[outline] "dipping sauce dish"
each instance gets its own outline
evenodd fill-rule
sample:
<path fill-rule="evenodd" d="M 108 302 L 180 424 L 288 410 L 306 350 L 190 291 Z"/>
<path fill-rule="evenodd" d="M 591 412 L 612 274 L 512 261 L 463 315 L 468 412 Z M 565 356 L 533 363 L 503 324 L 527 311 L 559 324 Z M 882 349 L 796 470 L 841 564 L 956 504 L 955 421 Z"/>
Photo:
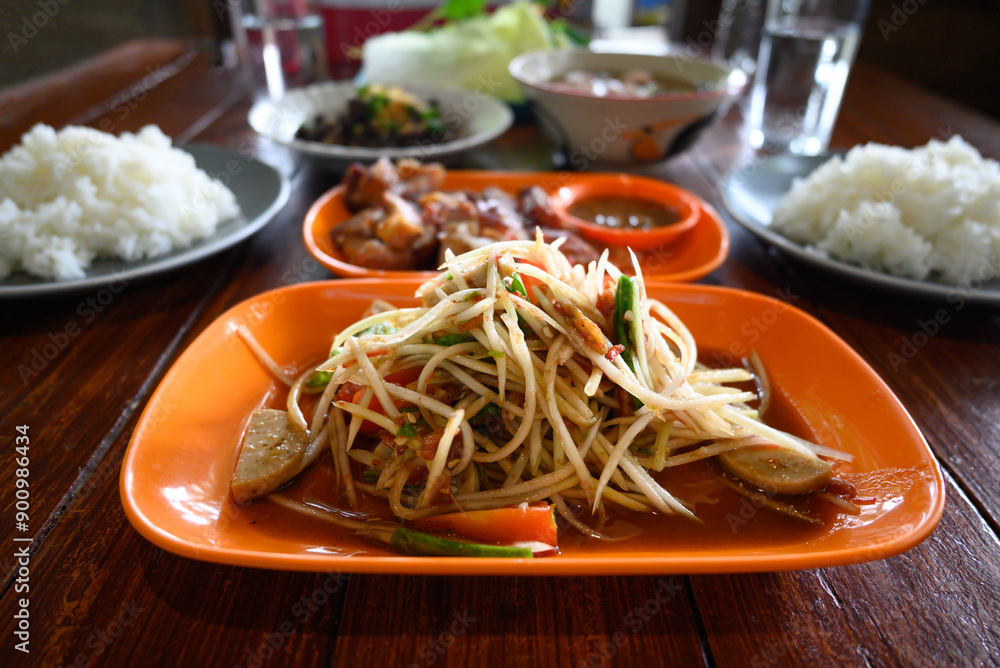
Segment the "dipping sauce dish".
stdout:
<path fill-rule="evenodd" d="M 558 216 L 567 224 L 579 230 L 583 235 L 607 243 L 631 247 L 636 251 L 664 245 L 676 240 L 696 225 L 701 215 L 701 206 L 697 198 L 681 188 L 659 180 L 622 174 L 608 174 L 601 178 L 582 181 L 561 187 L 552 196 L 551 205 Z"/>

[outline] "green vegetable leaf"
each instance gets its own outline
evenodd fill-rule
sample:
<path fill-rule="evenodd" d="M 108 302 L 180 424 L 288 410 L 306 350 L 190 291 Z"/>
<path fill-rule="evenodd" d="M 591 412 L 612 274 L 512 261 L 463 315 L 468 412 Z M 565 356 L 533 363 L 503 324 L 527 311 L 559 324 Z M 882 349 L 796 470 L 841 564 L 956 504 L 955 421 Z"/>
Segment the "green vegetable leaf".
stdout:
<path fill-rule="evenodd" d="M 508 292 L 520 294 L 523 298 L 527 299 L 528 295 L 526 289 L 517 272 L 515 270 L 509 278 L 504 280 L 504 286 Z"/>
<path fill-rule="evenodd" d="M 371 335 L 384 336 L 396 332 L 397 328 L 386 323 L 378 323 L 361 331 L 354 335 L 355 339 L 366 335 Z"/>
<path fill-rule="evenodd" d="M 373 123 L 374 126 L 389 133 L 398 133 L 401 129 L 402 126 L 397 122 L 393 121 L 384 121 L 380 119 L 376 119 Z"/>
<path fill-rule="evenodd" d="M 635 283 L 629 276 L 621 275 L 617 287 L 613 317 L 613 324 L 616 343 L 625 347 L 622 356 L 628 368 L 635 372 L 634 353 L 636 345 L 634 323 L 636 318 L 640 317 L 638 302 Z M 633 404 L 636 409 L 640 408 L 643 404 L 637 397 L 632 396 Z M 627 320 L 625 316 L 630 311 L 632 315 L 632 320 Z"/>
<path fill-rule="evenodd" d="M 585 33 L 562 18 L 557 18 L 550 21 L 549 25 L 555 35 L 562 35 L 572 44 L 583 46 L 589 44 L 589 36 Z"/>
<path fill-rule="evenodd" d="M 474 341 L 474 337 L 468 335 L 453 333 L 454 334 L 449 334 L 433 339 L 433 343 L 437 345 L 450 346 L 462 343 Z"/>
<path fill-rule="evenodd" d="M 443 134 L 447 132 L 448 126 L 446 122 L 441 119 L 436 117 L 434 117 L 425 119 L 425 124 L 428 132 L 432 133 Z"/>
<path fill-rule="evenodd" d="M 487 0 L 447 0 L 444 4 L 440 6 L 437 12 L 440 17 L 452 20 L 461 20 L 481 15 L 485 13 L 485 9 L 487 5 Z"/>
<path fill-rule="evenodd" d="M 637 302 L 635 294 L 635 285 L 630 277 L 622 275 L 619 280 L 617 286 L 613 316 L 614 331 L 616 343 L 625 346 L 623 355 L 627 364 L 632 368 L 631 359 L 633 351 L 635 347 L 634 330 L 631 322 L 626 319 L 626 314 L 631 311 L 633 319 L 638 316 Z"/>
<path fill-rule="evenodd" d="M 371 98 L 368 102 L 368 111 L 371 117 L 377 116 L 389 105 L 389 98 L 383 95 L 379 95 Z"/>
<path fill-rule="evenodd" d="M 401 426 L 395 435 L 408 438 L 412 438 L 418 436 L 415 428 L 412 424 L 408 424 L 408 423 Z"/>
<path fill-rule="evenodd" d="M 496 403 L 490 402 L 485 405 L 477 414 L 470 419 L 470 423 L 478 424 L 483 421 L 491 417 L 500 418 L 501 416 L 501 409 Z"/>
<path fill-rule="evenodd" d="M 332 371 L 316 371 L 310 376 L 306 382 L 306 386 L 313 389 L 323 387 L 329 384 L 329 383 L 332 378 Z"/>

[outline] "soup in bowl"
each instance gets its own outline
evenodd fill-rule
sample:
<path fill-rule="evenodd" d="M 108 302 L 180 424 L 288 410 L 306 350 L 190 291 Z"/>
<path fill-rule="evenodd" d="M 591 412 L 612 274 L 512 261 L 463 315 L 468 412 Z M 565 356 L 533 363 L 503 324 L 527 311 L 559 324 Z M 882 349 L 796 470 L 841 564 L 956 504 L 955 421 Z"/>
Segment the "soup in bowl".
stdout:
<path fill-rule="evenodd" d="M 571 169 L 587 169 L 592 165 L 649 163 L 661 160 L 688 147 L 700 131 L 745 88 L 747 80 L 743 72 L 714 61 L 680 55 L 659 55 L 616 53 L 600 53 L 578 48 L 574 50 L 526 53 L 514 59 L 510 66 L 511 75 L 522 84 L 528 101 L 544 130 L 556 144 Z"/>

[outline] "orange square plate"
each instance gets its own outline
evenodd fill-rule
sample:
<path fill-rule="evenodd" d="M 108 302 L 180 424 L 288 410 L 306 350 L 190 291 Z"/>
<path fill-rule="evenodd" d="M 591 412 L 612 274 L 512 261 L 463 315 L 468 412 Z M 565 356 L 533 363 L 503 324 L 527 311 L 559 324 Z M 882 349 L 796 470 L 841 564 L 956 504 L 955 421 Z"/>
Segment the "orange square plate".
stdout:
<path fill-rule="evenodd" d="M 729 251 L 730 238 L 724 223 L 713 207 L 692 193 L 688 193 L 699 203 L 700 218 L 693 228 L 676 239 L 662 246 L 638 252 L 637 256 L 644 275 L 648 279 L 676 282 L 690 282 L 705 276 L 723 263 Z M 370 269 L 349 263 L 330 240 L 330 231 L 352 215 L 344 205 L 344 186 L 337 186 L 320 197 L 307 212 L 303 227 L 303 240 L 307 249 L 316 260 L 336 275 L 347 278 L 430 278 L 437 271 L 399 271 Z M 538 185 L 550 194 L 562 187 L 582 183 L 612 181 L 633 178 L 622 174 L 582 174 L 566 172 L 514 172 L 483 170 L 447 170 L 443 190 L 468 190 L 477 192 L 493 185 L 513 195 L 528 187 Z M 599 246 L 601 242 L 588 238 L 592 244 Z"/>
<path fill-rule="evenodd" d="M 302 367 L 326 356 L 333 333 L 357 319 L 375 297 L 411 306 L 418 282 L 411 280 L 341 280 L 296 285 L 264 293 L 235 306 L 210 325 L 177 360 L 149 401 L 134 432 L 121 470 L 120 491 L 127 517 L 143 536 L 166 550 L 195 559 L 254 567 L 323 571 L 446 574 L 574 575 L 762 571 L 832 566 L 886 557 L 905 551 L 927 537 L 941 516 L 945 497 L 941 471 L 922 436 L 892 391 L 856 353 L 817 320 L 790 305 L 754 293 L 696 285 L 649 283 L 647 292 L 672 307 L 694 333 L 702 352 L 741 357 L 755 348 L 765 362 L 775 392 L 803 435 L 854 454 L 853 470 L 860 474 L 876 471 L 892 484 L 893 471 L 916 472 L 889 497 L 866 507 L 861 516 L 841 516 L 835 523 L 806 536 L 761 540 L 737 531 L 738 519 L 718 527 L 726 541 L 672 545 L 668 531 L 655 539 L 608 544 L 571 537 L 561 555 L 520 560 L 399 556 L 332 529 L 299 533 L 277 523 L 257 522 L 261 515 L 235 506 L 228 491 L 238 446 L 249 415 L 276 391 L 276 384 L 234 332 L 245 324 L 279 364 Z"/>

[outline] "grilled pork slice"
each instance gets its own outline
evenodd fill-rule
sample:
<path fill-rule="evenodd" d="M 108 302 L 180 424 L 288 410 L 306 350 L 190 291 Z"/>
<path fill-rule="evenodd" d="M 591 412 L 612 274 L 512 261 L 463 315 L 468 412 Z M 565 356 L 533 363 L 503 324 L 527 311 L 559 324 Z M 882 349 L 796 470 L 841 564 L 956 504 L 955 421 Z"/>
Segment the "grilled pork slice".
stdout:
<path fill-rule="evenodd" d="M 442 188 L 446 172 L 441 164 L 433 163 L 424 164 L 412 159 L 401 159 L 396 165 L 386 158 L 382 158 L 371 167 L 355 164 L 351 165 L 346 172 L 343 182 L 345 188 L 344 197 L 345 204 L 350 211 L 357 212 L 369 207 L 378 205 L 386 192 L 391 192 L 407 198 L 415 199 L 421 195 Z"/>

